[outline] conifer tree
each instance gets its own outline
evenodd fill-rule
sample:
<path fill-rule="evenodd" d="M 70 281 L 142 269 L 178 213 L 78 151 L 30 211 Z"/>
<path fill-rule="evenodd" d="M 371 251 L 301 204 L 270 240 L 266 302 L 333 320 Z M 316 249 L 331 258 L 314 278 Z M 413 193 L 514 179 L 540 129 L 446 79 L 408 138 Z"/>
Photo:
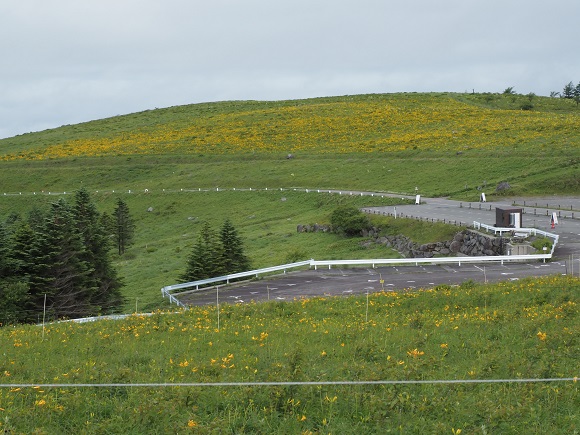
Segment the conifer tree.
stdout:
<path fill-rule="evenodd" d="M 7 278 L 13 274 L 14 268 L 14 259 L 13 261 L 10 239 L 7 227 L 0 221 L 0 280 Z"/>
<path fill-rule="evenodd" d="M 97 288 L 90 301 L 95 308 L 106 313 L 118 311 L 123 301 L 120 291 L 121 283 L 113 266 L 110 257 L 110 251 L 111 243 L 105 228 L 102 224 L 101 217 L 90 197 L 89 192 L 85 189 L 81 189 L 75 193 L 74 217 L 76 225 L 83 239 L 85 251 L 83 259 L 91 266 L 91 272 L 88 278 L 90 286 Z"/>
<path fill-rule="evenodd" d="M 244 253 L 243 243 L 237 231 L 230 220 L 227 217 L 220 230 L 220 238 L 223 253 L 221 263 L 224 272 L 228 274 L 247 271 L 250 269 L 250 262 L 248 258 Z"/>
<path fill-rule="evenodd" d="M 198 238 L 187 261 L 187 268 L 185 273 L 180 278 L 183 282 L 194 281 L 219 276 L 223 271 L 221 264 L 222 256 L 222 249 L 217 235 L 208 222 L 205 222 L 198 236 Z"/>
<path fill-rule="evenodd" d="M 51 209 L 46 219 L 42 233 L 38 240 L 38 255 L 31 278 L 31 294 L 37 308 L 43 304 L 43 295 L 47 294 L 47 309 L 55 317 L 79 317 L 97 314 L 90 302 L 96 290 L 95 282 L 90 278 L 93 271 L 90 264 L 86 261 L 87 255 L 81 234 L 75 224 L 73 212 L 63 198 L 51 205 Z"/>
<path fill-rule="evenodd" d="M 575 88 L 573 82 L 568 82 L 563 89 L 562 94 L 561 93 L 562 98 L 571 99 L 575 98 L 574 97 L 574 92 Z"/>
<path fill-rule="evenodd" d="M 16 262 L 13 256 L 11 238 L 5 225 L 0 222 L 0 326 L 4 325 L 17 323 L 25 321 L 26 315 L 26 308 L 28 297 L 28 287 L 26 282 L 20 282 L 15 274 L 16 272 Z"/>
<path fill-rule="evenodd" d="M 15 230 L 13 236 L 12 255 L 14 262 L 14 275 L 19 282 L 23 282 L 27 284 L 28 290 L 24 308 L 26 315 L 22 321 L 26 322 L 31 321 L 38 321 L 39 317 L 42 312 L 43 296 L 42 290 L 45 284 L 45 280 L 35 273 L 39 268 L 40 259 L 39 242 L 41 235 L 40 231 L 35 231 L 28 220 L 22 222 Z"/>
<path fill-rule="evenodd" d="M 135 226 L 127 205 L 121 198 L 118 198 L 115 210 L 114 209 L 115 231 L 115 239 L 119 255 L 124 254 L 127 248 L 133 243 L 134 231 Z"/>

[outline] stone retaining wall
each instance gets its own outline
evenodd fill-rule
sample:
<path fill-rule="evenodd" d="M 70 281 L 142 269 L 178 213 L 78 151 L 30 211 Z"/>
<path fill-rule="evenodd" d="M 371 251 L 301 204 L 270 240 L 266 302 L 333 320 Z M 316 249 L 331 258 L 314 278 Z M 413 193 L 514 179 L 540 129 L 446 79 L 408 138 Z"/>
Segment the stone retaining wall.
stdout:
<path fill-rule="evenodd" d="M 456 234 L 453 239 L 448 241 L 424 244 L 417 244 L 407 237 L 402 235 L 394 236 L 385 236 L 376 238 L 375 242 L 391 247 L 404 256 L 408 258 L 430 258 L 436 256 L 449 256 L 459 253 L 470 256 L 489 256 L 502 255 L 508 240 L 497 237 L 489 236 L 469 230 L 464 230 Z"/>
<path fill-rule="evenodd" d="M 435 256 L 447 256 L 454 255 L 459 253 L 470 256 L 489 256 L 504 255 L 509 239 L 491 236 L 471 230 L 464 230 L 457 233 L 452 240 L 441 242 L 422 244 L 421 245 L 414 242 L 409 238 L 403 235 L 391 236 L 379 236 L 380 229 L 375 228 L 363 232 L 362 237 L 374 239 L 374 243 L 384 244 L 388 247 L 392 248 L 407 258 L 431 258 Z M 330 225 L 324 225 L 314 224 L 312 225 L 297 225 L 297 232 L 331 232 Z"/>

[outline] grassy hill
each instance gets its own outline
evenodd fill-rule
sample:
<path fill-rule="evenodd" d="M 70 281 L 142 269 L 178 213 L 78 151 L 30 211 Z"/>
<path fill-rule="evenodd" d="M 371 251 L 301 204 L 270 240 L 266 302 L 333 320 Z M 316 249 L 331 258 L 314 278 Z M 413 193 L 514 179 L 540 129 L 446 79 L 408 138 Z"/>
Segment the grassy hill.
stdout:
<path fill-rule="evenodd" d="M 181 313 L 158 312 L 150 316 L 135 315 L 125 320 L 77 324 L 65 323 L 0 329 L 0 382 L 13 384 L 11 388 L 0 388 L 0 429 L 8 433 L 259 433 L 346 434 L 422 433 L 457 434 L 576 433 L 580 428 L 580 393 L 575 378 L 580 371 L 579 312 L 580 280 L 569 277 L 549 277 L 541 279 L 482 286 L 471 283 L 406 294 L 389 292 L 349 298 L 320 298 L 290 302 L 220 306 L 219 317 L 215 306 L 195 308 Z M 287 385 L 261 385 L 266 382 L 390 381 L 425 381 L 417 384 Z M 245 385 L 186 386 L 130 386 L 126 384 L 240 383 Z M 72 384 L 105 384 L 101 387 L 68 387 Z M 523 380 L 552 378 L 568 380 L 531 382 Z M 19 384 L 42 384 L 34 389 Z M 513 380 L 494 383 L 481 380 Z"/>
<path fill-rule="evenodd" d="M 533 96 L 533 110 L 521 110 L 522 106 L 530 102 L 528 96 L 485 94 L 388 94 L 352 96 L 276 102 L 244 101 L 200 104 L 148 111 L 18 136 L 0 141 L 0 160 L 3 164 L 2 184 L 5 190 L 71 190 L 81 184 L 97 189 L 142 187 L 145 182 L 158 188 L 185 187 L 311 187 L 411 192 L 417 186 L 427 196 L 444 195 L 477 196 L 475 188 L 484 182 L 493 189 L 498 182 L 507 180 L 514 185 L 514 194 L 547 193 L 570 193 L 577 187 L 580 132 L 580 108 L 570 100 Z M 12 178 L 21 171 L 30 175 L 28 182 Z M 95 169 L 94 177 L 87 177 L 86 166 Z M 284 160 L 289 153 L 296 157 L 291 162 Z"/>
<path fill-rule="evenodd" d="M 126 283 L 127 309 L 154 309 L 160 305 L 158 288 L 175 282 L 183 270 L 200 222 L 207 219 L 219 226 L 228 215 L 243 237 L 254 267 L 264 267 L 282 263 L 289 259 L 390 256 L 397 253 L 362 250 L 357 241 L 340 239 L 331 235 L 297 235 L 297 224 L 326 223 L 332 210 L 340 203 L 359 205 L 394 205 L 393 199 L 334 197 L 296 192 L 292 188 L 308 189 L 325 188 L 414 193 L 416 186 L 424 196 L 448 195 L 471 201 L 479 200 L 478 187 L 484 187 L 491 200 L 497 183 L 508 180 L 512 186 L 505 195 L 575 194 L 580 186 L 580 110 L 571 100 L 495 94 L 391 94 L 351 96 L 275 102 L 250 101 L 209 103 L 154 110 L 43 131 L 0 140 L 0 218 L 54 201 L 54 195 L 84 187 L 92 191 L 101 211 L 112 211 L 119 194 L 126 200 L 137 222 L 136 244 L 115 262 Z M 433 241 L 449 236 L 451 229 L 433 234 Z M 520 110 L 525 105 L 533 104 L 533 110 Z"/>
<path fill-rule="evenodd" d="M 536 433 L 575 433 L 580 430 L 577 382 L 312 386 L 271 386 L 132 388 L 113 385 L 126 383 L 384 380 L 450 380 L 560 378 L 579 375 L 579 281 L 563 277 L 480 286 L 471 283 L 406 294 L 382 293 L 365 297 L 220 307 L 220 329 L 215 306 L 175 314 L 163 312 L 112 322 L 0 328 L 0 378 L 3 383 L 111 383 L 105 388 L 0 388 L 0 429 L 8 433 L 293 433 Z M 112 211 L 119 195 L 127 202 L 137 224 L 135 243 L 126 254 L 115 259 L 128 301 L 124 311 L 151 311 L 163 306 L 158 289 L 175 281 L 185 268 L 186 258 L 204 219 L 218 227 L 227 215 L 238 229 L 255 268 L 308 258 L 356 258 L 398 255 L 384 248 L 363 248 L 359 241 L 330 234 L 297 234 L 297 224 L 326 223 L 338 204 L 395 205 L 400 199 L 316 193 L 317 188 L 413 193 L 416 186 L 424 196 L 446 195 L 476 202 L 481 186 L 492 199 L 497 183 L 508 180 L 512 187 L 504 195 L 577 194 L 580 186 L 580 109 L 572 101 L 532 96 L 489 94 L 394 94 L 351 96 L 275 102 L 220 102 L 160 109 L 69 126 L 0 140 L 0 220 L 47 204 L 84 186 L 90 190 L 100 211 Z M 425 242 L 449 238 L 456 228 L 414 222 L 411 228 L 380 219 L 376 224 Z"/>

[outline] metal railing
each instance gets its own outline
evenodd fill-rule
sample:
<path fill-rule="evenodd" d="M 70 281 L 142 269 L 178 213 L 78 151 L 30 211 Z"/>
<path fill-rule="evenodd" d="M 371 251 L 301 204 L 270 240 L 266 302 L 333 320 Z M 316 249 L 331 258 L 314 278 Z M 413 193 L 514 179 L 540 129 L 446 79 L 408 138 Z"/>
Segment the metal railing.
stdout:
<path fill-rule="evenodd" d="M 163 287 L 161 290 L 163 297 L 169 297 L 170 302 L 182 306 L 182 304 L 170 293 L 173 291 L 195 287 L 195 291 L 200 290 L 200 286 L 206 286 L 212 284 L 223 283 L 228 284 L 233 280 L 249 277 L 258 277 L 261 275 L 282 271 L 286 273 L 287 270 L 306 266 L 311 267 L 311 260 L 303 261 L 265 268 L 243 272 L 236 273 L 217 277 L 189 282 L 171 285 Z"/>
<path fill-rule="evenodd" d="M 258 277 L 264 274 L 287 270 L 307 266 L 316 269 L 321 266 L 326 266 L 330 269 L 334 266 L 358 266 L 369 265 L 374 268 L 378 265 L 404 265 L 435 264 L 452 264 L 473 263 L 496 262 L 501 263 L 519 261 L 545 261 L 551 259 L 559 237 L 559 235 L 532 228 L 500 228 L 474 222 L 474 228 L 490 230 L 501 234 L 514 231 L 554 238 L 551 253 L 541 254 L 519 255 L 447 257 L 425 258 L 370 259 L 344 260 L 310 260 L 238 273 L 212 278 L 166 286 L 161 289 L 162 296 L 170 298 L 170 302 L 182 306 L 184 305 L 170 293 L 176 290 L 195 288 L 187 292 L 193 292 L 208 289 L 200 286 L 222 283 L 229 284 L 231 280 L 252 276 Z"/>
<path fill-rule="evenodd" d="M 504 233 L 516 233 L 514 234 L 524 233 L 535 236 L 540 235 L 548 238 L 552 238 L 554 241 L 551 249 L 550 256 L 553 255 L 556 246 L 559 240 L 559 235 L 534 228 L 516 228 L 496 227 L 489 225 L 483 224 L 478 222 L 474 222 L 473 225 L 475 229 L 480 229 L 482 228 L 486 230 L 486 232 L 493 231 L 497 235 L 498 231 L 500 236 Z"/>

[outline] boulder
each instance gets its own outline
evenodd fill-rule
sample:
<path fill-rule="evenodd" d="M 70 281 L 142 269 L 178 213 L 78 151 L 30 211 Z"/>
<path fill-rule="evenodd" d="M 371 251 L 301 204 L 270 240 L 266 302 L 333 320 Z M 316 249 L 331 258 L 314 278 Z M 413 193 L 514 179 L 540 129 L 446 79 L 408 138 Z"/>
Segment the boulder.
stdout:
<path fill-rule="evenodd" d="M 496 190 L 498 192 L 510 189 L 511 187 L 511 185 L 507 182 L 503 181 L 505 182 L 501 182 L 497 185 Z"/>
<path fill-rule="evenodd" d="M 450 252 L 454 253 L 458 253 L 460 250 L 462 246 L 462 245 L 459 241 L 455 240 L 450 244 L 449 248 Z"/>

